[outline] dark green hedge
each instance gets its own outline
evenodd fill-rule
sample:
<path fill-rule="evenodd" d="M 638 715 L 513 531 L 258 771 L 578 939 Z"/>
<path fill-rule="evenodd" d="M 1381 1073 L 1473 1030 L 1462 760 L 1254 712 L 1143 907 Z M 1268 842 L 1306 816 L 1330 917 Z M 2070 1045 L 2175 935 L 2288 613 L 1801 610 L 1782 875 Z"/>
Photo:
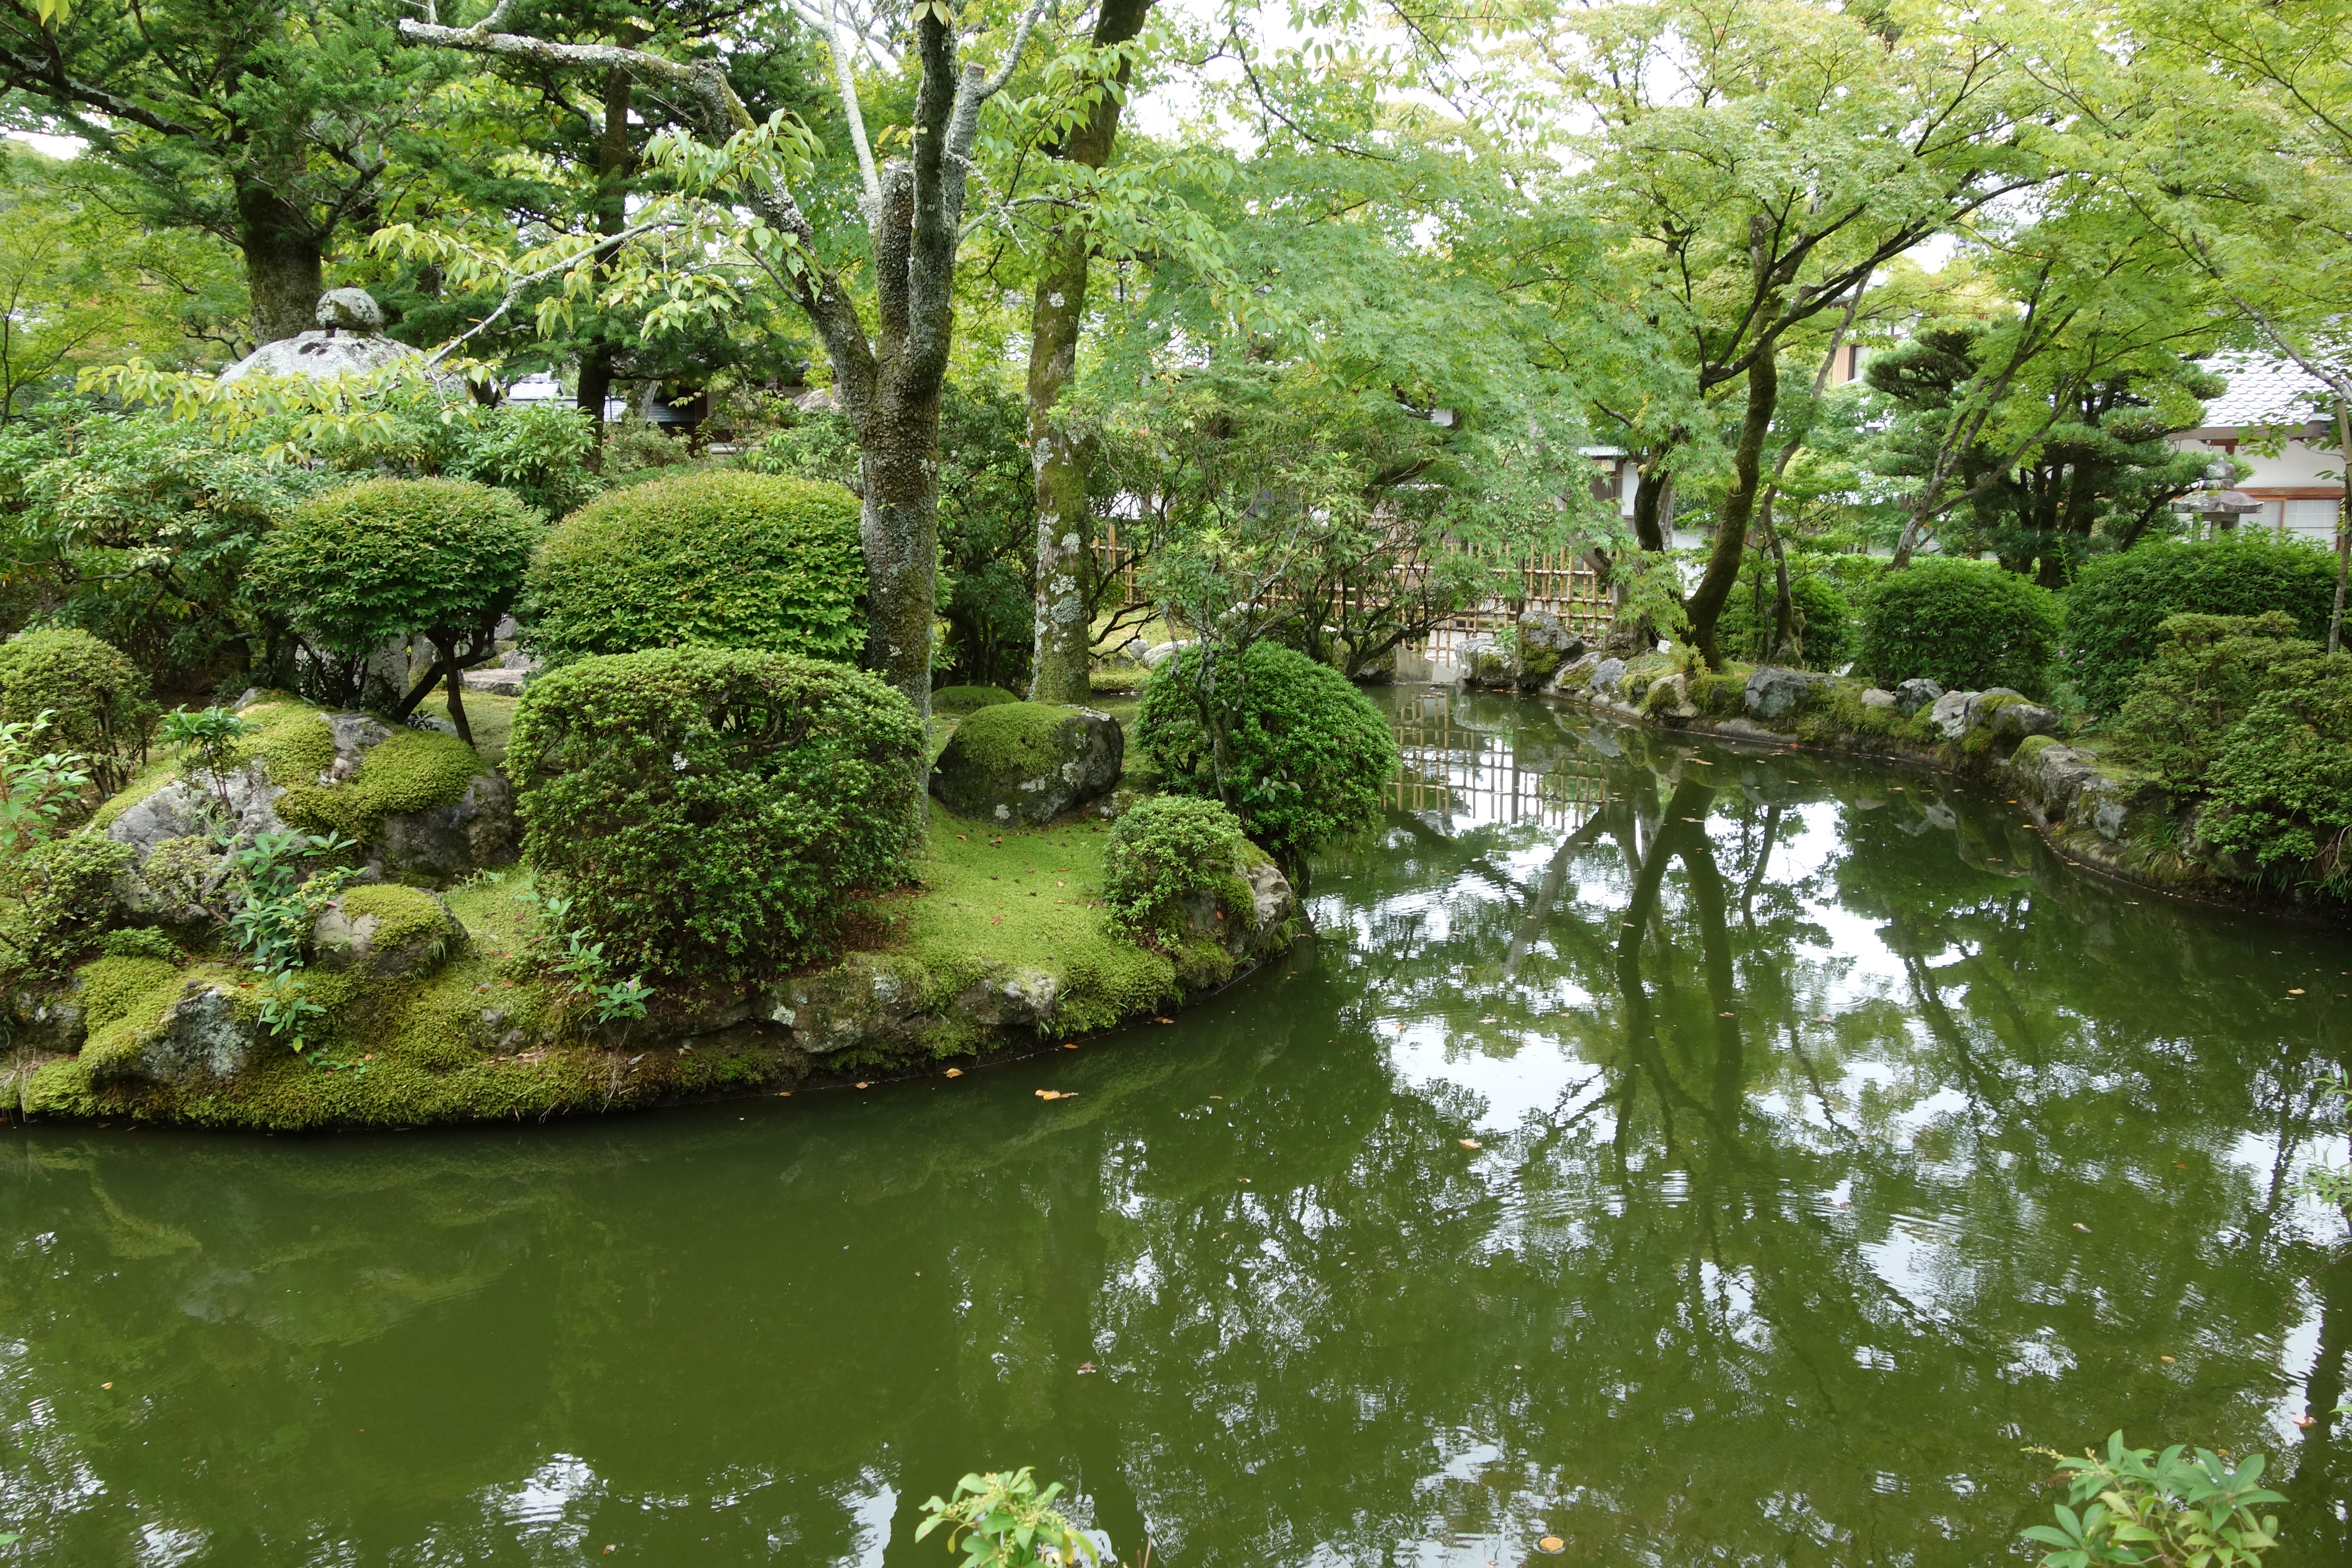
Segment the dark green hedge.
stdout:
<path fill-rule="evenodd" d="M 1906 679 L 1927 677 L 1953 690 L 2008 687 L 2036 697 L 2046 691 L 2059 644 L 2061 615 L 2054 595 L 1994 564 L 1932 558 L 1887 574 L 1871 590 L 1864 605 L 1864 625 L 1856 660 L 1858 670 L 1889 686 Z"/>
<path fill-rule="evenodd" d="M 580 510 L 548 534 L 532 565 L 523 617 L 530 647 L 551 667 L 587 657 L 684 645 L 753 648 L 836 659 L 855 659 L 863 644 L 865 584 L 857 499 L 837 485 L 733 469 L 685 473 L 610 492 Z"/>
<path fill-rule="evenodd" d="M 2252 617 L 2274 611 L 2288 615 L 2305 638 L 2324 638 L 2334 596 L 2335 562 L 2327 552 L 2300 542 L 2277 542 L 2252 536 L 2205 542 L 2157 542 L 2086 562 L 2065 595 L 2066 664 L 2075 688 L 2095 712 L 2115 713 L 2129 696 L 2133 676 L 2156 655 L 2163 622 L 2179 614 Z"/>
<path fill-rule="evenodd" d="M 839 665 L 767 651 L 679 647 L 584 658 L 535 679 L 520 704 L 506 761 L 524 825 L 523 855 L 541 881 L 574 902 L 571 916 L 604 943 L 611 963 L 667 981 L 734 981 L 772 975 L 820 950 L 853 890 L 891 887 L 903 879 L 928 763 L 924 731 L 908 702 L 876 677 Z"/>

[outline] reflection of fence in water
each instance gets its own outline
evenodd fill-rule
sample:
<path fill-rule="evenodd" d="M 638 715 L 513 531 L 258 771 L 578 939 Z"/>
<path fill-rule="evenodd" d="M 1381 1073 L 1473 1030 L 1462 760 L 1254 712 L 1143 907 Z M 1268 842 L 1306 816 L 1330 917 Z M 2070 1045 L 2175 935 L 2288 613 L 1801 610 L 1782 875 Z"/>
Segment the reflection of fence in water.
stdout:
<path fill-rule="evenodd" d="M 1522 765 L 1511 739 L 1454 723 L 1448 698 L 1433 696 L 1421 700 L 1391 721 L 1401 753 L 1400 770 L 1385 787 L 1388 804 L 1411 812 L 1431 812 L 1483 822 L 1535 823 L 1568 830 L 1579 826 L 1608 798 L 1607 780 L 1598 764 L 1571 763 L 1543 768 Z"/>

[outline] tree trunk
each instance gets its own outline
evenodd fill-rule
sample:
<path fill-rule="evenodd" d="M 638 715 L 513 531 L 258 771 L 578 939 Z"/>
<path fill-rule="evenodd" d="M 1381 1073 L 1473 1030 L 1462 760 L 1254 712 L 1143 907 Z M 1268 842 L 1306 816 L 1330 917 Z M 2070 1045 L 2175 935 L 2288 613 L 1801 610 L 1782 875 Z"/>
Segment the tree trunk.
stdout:
<path fill-rule="evenodd" d="M 292 337 L 315 326 L 318 301 L 322 290 L 322 238 L 301 211 L 259 183 L 240 179 L 236 190 L 240 247 L 247 267 L 256 345 Z"/>
<path fill-rule="evenodd" d="M 599 184 L 596 216 L 600 234 L 619 235 L 626 226 L 626 190 L 635 164 L 627 125 L 632 105 L 632 78 L 626 70 L 616 67 L 608 71 L 604 100 L 604 127 L 596 145 Z M 604 411 L 613 384 L 614 344 L 601 331 L 581 357 L 575 406 L 592 424 L 597 443 L 593 461 L 601 468 L 601 449 L 604 436 Z M 614 247 L 600 247 L 597 261 L 599 285 L 608 277 Z"/>
<path fill-rule="evenodd" d="M 2339 501 L 2335 541 L 2337 568 L 2326 649 L 2331 654 L 2339 651 L 2347 596 L 2347 569 L 2352 569 L 2352 406 L 2339 390 L 2336 408 L 2344 495 Z"/>
<path fill-rule="evenodd" d="M 1737 578 L 1759 489 L 1764 446 L 1776 410 L 1779 386 L 1774 343 L 1759 344 L 1748 374 L 1747 405 L 1734 458 L 1734 482 L 1724 501 L 1709 561 L 1701 583 L 1686 602 L 1693 640 L 1710 669 L 1721 670 L 1723 662 L 1716 646 L 1715 626 Z"/>
<path fill-rule="evenodd" d="M 1034 653 L 1030 700 L 1049 703 L 1080 703 L 1088 699 L 1093 629 L 1087 614 L 1091 520 L 1087 495 L 1087 443 L 1055 426 L 1053 413 L 1075 374 L 1075 355 L 1083 322 L 1090 274 L 1091 244 L 1080 226 L 1066 217 L 1044 247 L 1035 286 L 1027 384 L 1027 407 L 1037 516 Z M 1105 166 L 1114 143 L 1129 69 L 1123 61 L 1116 75 L 1118 91 L 1102 91 L 1085 121 L 1075 127 L 1054 153 L 1060 159 L 1095 170 Z M 1139 33 L 1152 0 L 1105 0 L 1091 41 L 1097 49 L 1126 43 Z"/>
<path fill-rule="evenodd" d="M 1638 469 L 1633 521 L 1638 543 L 1644 552 L 1663 552 L 1666 547 L 1665 535 L 1672 523 L 1668 510 L 1673 484 L 1673 474 L 1665 466 L 1665 456 L 1663 452 Z"/>

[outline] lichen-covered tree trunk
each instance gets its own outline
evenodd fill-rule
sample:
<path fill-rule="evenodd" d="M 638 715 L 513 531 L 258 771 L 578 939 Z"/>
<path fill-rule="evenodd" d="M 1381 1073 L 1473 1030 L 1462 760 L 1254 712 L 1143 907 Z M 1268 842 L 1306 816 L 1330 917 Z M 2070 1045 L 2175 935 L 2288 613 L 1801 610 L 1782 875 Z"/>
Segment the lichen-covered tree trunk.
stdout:
<path fill-rule="evenodd" d="M 1055 425 L 1055 411 L 1076 373 L 1076 353 L 1087 303 L 1092 246 L 1081 225 L 1065 217 L 1045 245 L 1036 279 L 1027 384 L 1027 407 L 1038 521 L 1037 526 L 1031 700 L 1052 703 L 1080 703 L 1089 697 L 1092 635 L 1087 576 L 1092 568 L 1086 443 Z M 1053 152 L 1062 160 L 1099 170 L 1108 161 L 1115 140 L 1129 68 L 1123 61 L 1115 76 L 1119 90 L 1101 92 L 1087 118 Z M 1104 0 L 1091 42 L 1096 48 L 1117 47 L 1137 37 L 1152 0 Z"/>
<path fill-rule="evenodd" d="M 1082 439 L 1055 423 L 1055 406 L 1075 372 L 1075 358 L 1089 270 L 1088 242 L 1066 226 L 1050 242 L 1038 276 L 1028 377 L 1028 408 L 1037 522 L 1031 701 L 1048 703 L 1081 703 L 1090 695 L 1091 629 L 1087 579 L 1091 568 L 1086 455 Z"/>
<path fill-rule="evenodd" d="M 596 143 L 599 181 L 596 216 L 600 234 L 617 236 L 625 228 L 628 182 L 635 168 L 628 128 L 633 97 L 633 78 L 618 66 L 608 72 L 604 98 L 604 125 Z M 601 331 L 580 356 L 575 406 L 591 423 L 597 441 L 593 461 L 600 468 L 605 431 L 604 412 L 614 381 L 615 344 Z M 599 280 L 608 277 L 617 246 L 600 247 L 597 261 Z"/>
<path fill-rule="evenodd" d="M 1779 385 L 1774 342 L 1759 344 L 1748 370 L 1747 403 L 1734 455 L 1734 479 L 1719 514 L 1715 540 L 1705 575 L 1686 602 L 1693 642 L 1712 669 L 1721 669 L 1723 662 L 1716 645 L 1716 626 L 1738 576 L 1760 486 L 1763 449 L 1777 405 Z"/>
<path fill-rule="evenodd" d="M 936 595 L 937 515 L 936 443 L 940 399 L 937 383 L 893 385 L 886 375 L 860 432 L 864 494 L 861 516 L 861 539 L 869 583 L 867 665 L 914 702 L 919 711 L 928 718 Z"/>
<path fill-rule="evenodd" d="M 259 181 L 239 180 L 236 191 L 239 243 L 246 265 L 257 345 L 289 338 L 314 326 L 318 301 L 322 290 L 322 238 L 304 213 Z"/>

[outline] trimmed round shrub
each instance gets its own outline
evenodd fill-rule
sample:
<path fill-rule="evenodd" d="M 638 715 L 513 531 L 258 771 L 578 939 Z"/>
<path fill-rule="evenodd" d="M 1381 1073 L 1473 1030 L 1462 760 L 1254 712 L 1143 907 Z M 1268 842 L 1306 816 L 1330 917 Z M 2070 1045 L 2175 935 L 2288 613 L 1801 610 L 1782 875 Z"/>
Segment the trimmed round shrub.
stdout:
<path fill-rule="evenodd" d="M 79 752 L 89 758 L 89 771 L 101 798 L 120 791 L 145 761 L 148 741 L 159 716 L 145 674 L 128 656 L 86 631 L 71 628 L 29 630 L 0 644 L 0 722 L 30 723 L 47 711 L 50 725 L 33 740 L 36 752 Z"/>
<path fill-rule="evenodd" d="M 263 598 L 321 646 L 347 658 L 363 658 L 391 639 L 424 633 L 446 650 L 486 640 L 514 600 L 541 528 L 530 507 L 509 492 L 465 479 L 371 479 L 313 498 L 271 536 L 255 558 L 250 576 Z"/>
<path fill-rule="evenodd" d="M 519 705 L 506 760 L 524 826 L 523 855 L 541 884 L 573 901 L 569 919 L 601 942 L 617 973 L 639 970 L 659 980 L 730 982 L 772 975 L 818 951 L 853 890 L 887 888 L 903 879 L 927 769 L 925 732 L 909 702 L 876 677 L 839 665 L 763 650 L 676 647 L 585 658 L 535 679 Z"/>
<path fill-rule="evenodd" d="M 1117 818 L 1103 853 L 1103 886 L 1109 930 L 1129 939 L 1149 942 L 1181 931 L 1192 904 L 1202 900 L 1211 908 L 1234 902 L 1236 893 L 1245 903 L 1250 890 L 1236 874 L 1241 857 L 1248 852 L 1242 822 L 1216 800 L 1160 795 L 1139 802 Z"/>
<path fill-rule="evenodd" d="M 2179 614 L 2252 617 L 2273 611 L 2288 615 L 2301 637 L 2324 639 L 2334 600 L 2335 563 L 2327 551 L 2301 542 L 2280 542 L 2251 536 L 2204 542 L 2156 542 L 2085 562 L 2064 595 L 2067 666 L 2074 684 L 2094 711 L 2115 712 L 2130 696 L 2132 678 L 2157 654 L 2164 621 Z"/>
<path fill-rule="evenodd" d="M 1304 871 L 1307 858 L 1325 843 L 1379 820 L 1384 785 L 1398 767 L 1398 751 L 1391 727 L 1378 710 L 1339 672 L 1294 650 L 1264 642 L 1254 644 L 1237 664 L 1228 656 L 1216 673 L 1214 699 L 1228 741 L 1228 766 L 1220 773 L 1200 689 L 1202 649 L 1192 648 L 1173 657 L 1146 687 L 1134 739 L 1170 792 L 1220 798 L 1236 814 L 1246 834 L 1295 876 Z"/>
<path fill-rule="evenodd" d="M 998 687 L 964 685 L 936 688 L 931 696 L 933 709 L 940 710 L 963 711 L 1022 701 L 1017 694 Z"/>
<path fill-rule="evenodd" d="M 1950 690 L 2009 687 L 2035 697 L 2044 693 L 2059 643 L 2061 618 L 2057 599 L 2049 591 L 1989 563 L 1932 558 L 1885 576 L 1869 594 L 1856 666 L 1886 688 L 1916 677 L 1934 679 Z"/>
<path fill-rule="evenodd" d="M 853 660 L 863 646 L 865 583 L 857 499 L 838 485 L 733 469 L 685 473 L 612 491 L 588 504 L 549 532 L 531 566 L 525 618 L 529 644 L 549 668 L 587 657 L 684 645 L 763 649 L 824 658 Z"/>

